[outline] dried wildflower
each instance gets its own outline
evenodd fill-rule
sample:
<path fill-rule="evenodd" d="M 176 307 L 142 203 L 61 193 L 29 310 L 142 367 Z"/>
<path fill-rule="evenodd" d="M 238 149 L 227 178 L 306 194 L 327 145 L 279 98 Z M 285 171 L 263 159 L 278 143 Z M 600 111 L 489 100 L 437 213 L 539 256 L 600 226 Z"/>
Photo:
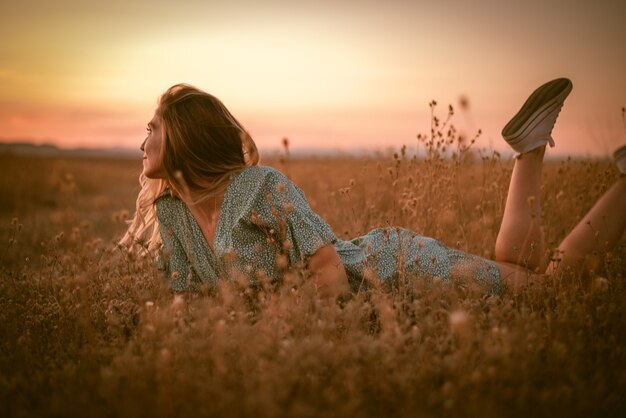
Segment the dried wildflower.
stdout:
<path fill-rule="evenodd" d="M 222 257 L 223 261 L 228 264 L 236 261 L 238 257 L 236 252 L 233 250 L 228 250 L 226 251 L 225 251 Z"/>
<path fill-rule="evenodd" d="M 179 311 L 184 307 L 185 303 L 184 297 L 180 294 L 176 294 L 173 299 L 171 306 L 172 310 L 177 311 Z"/>
<path fill-rule="evenodd" d="M 463 332 L 467 331 L 469 324 L 469 315 L 465 311 L 459 310 L 455 310 L 449 314 L 449 324 L 451 328 L 454 332 Z"/>
<path fill-rule="evenodd" d="M 166 362 L 170 360 L 171 358 L 171 352 L 170 350 L 166 348 L 162 348 L 159 353 L 160 355 L 160 360 Z"/>
<path fill-rule="evenodd" d="M 288 265 L 289 265 L 287 256 L 283 255 L 284 254 L 280 254 L 276 256 L 276 267 L 280 269 L 284 269 L 288 267 Z"/>
<path fill-rule="evenodd" d="M 609 290 L 610 283 L 606 278 L 602 277 L 596 277 L 593 281 L 593 289 L 599 292 L 604 292 L 608 290 Z"/>

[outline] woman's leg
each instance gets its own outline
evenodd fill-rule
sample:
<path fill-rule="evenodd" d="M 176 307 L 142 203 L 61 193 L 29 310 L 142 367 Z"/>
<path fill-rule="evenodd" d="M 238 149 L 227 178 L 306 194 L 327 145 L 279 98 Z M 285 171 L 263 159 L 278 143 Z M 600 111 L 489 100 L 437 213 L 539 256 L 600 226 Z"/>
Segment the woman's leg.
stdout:
<path fill-rule="evenodd" d="M 542 271 L 546 268 L 543 259 L 544 250 L 541 229 L 540 184 L 545 145 L 521 155 L 516 159 L 511 178 L 502 221 L 495 245 L 495 261 L 507 265 L 515 265 L 525 268 L 520 271 Z"/>
<path fill-rule="evenodd" d="M 560 268 L 585 266 L 588 270 L 597 268 L 600 254 L 613 248 L 622 236 L 626 227 L 626 176 L 622 175 L 618 180 L 599 200 L 560 244 L 553 260 L 549 265 L 546 273 L 551 274 Z"/>
<path fill-rule="evenodd" d="M 570 233 L 559 246 L 554 260 L 547 266 L 546 275 L 552 275 L 558 268 L 571 267 L 577 268 L 582 266 L 588 269 L 596 269 L 601 253 L 614 247 L 621 238 L 626 228 L 626 176 L 623 175 L 598 201 L 587 214 Z M 546 276 L 525 268 L 517 262 L 512 262 L 501 259 L 495 259 L 503 281 L 507 289 L 515 293 L 523 289 L 528 289 L 534 284 L 539 284 Z M 505 218 L 507 213 L 514 214 L 517 208 L 513 207 L 509 212 L 509 196 L 505 210 Z M 529 230 L 529 236 L 536 233 Z M 502 233 L 503 227 L 498 239 L 500 241 Z"/>
<path fill-rule="evenodd" d="M 499 271 L 505 291 L 517 294 L 522 290 L 526 291 L 536 289 L 541 289 L 540 285 L 546 277 L 546 275 L 533 272 L 524 268 L 517 264 L 513 264 L 509 263 L 496 261 L 495 263 Z"/>
<path fill-rule="evenodd" d="M 515 163 L 510 183 L 503 217 L 495 248 L 495 261 L 509 265 L 518 265 L 524 273 L 544 271 L 545 267 L 541 225 L 540 189 L 543 158 L 547 144 L 554 145 L 551 134 L 554 125 L 565 100 L 573 88 L 571 81 L 566 78 L 558 78 L 542 85 L 533 92 L 515 115 L 503 128 L 502 135 L 512 148 L 520 154 Z"/>

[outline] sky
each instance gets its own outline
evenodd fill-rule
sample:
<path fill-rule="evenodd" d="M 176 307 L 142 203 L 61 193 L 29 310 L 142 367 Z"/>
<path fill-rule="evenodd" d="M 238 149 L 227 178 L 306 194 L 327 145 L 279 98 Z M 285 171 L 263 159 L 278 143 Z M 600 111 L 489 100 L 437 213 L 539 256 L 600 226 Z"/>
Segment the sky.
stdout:
<path fill-rule="evenodd" d="M 537 86 L 556 77 L 569 77 L 575 86 L 560 115 L 554 133 L 558 154 L 603 156 L 626 141 L 626 129 L 621 110 L 626 103 L 626 1 L 508 1 L 402 0 L 230 1 L 26 0 L 1 3 L 0 15 L 0 142 L 28 141 L 70 147 L 114 147 L 137 148 L 145 136 L 145 126 L 152 116 L 159 94 L 175 83 L 186 82 L 218 96 L 246 127 L 262 151 L 279 148 L 283 138 L 288 137 L 293 150 L 355 151 L 416 146 L 416 134 L 430 132 L 430 100 L 437 100 L 439 116 L 444 118 L 448 103 L 457 108 L 453 123 L 467 137 L 482 129 L 479 146 L 507 150 L 499 132 Z M 457 105 L 462 96 L 470 103 L 465 111 Z"/>

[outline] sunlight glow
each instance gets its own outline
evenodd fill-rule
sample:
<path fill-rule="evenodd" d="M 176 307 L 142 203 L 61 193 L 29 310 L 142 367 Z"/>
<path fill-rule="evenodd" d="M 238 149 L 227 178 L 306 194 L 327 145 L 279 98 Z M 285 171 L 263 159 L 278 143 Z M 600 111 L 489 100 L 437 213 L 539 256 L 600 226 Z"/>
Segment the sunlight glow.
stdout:
<path fill-rule="evenodd" d="M 624 105 L 626 56 L 621 40 L 626 37 L 626 28 L 618 17 L 626 14 L 626 2 L 604 8 L 579 4 L 568 6 L 568 19 L 563 19 L 563 0 L 542 7 L 542 15 L 532 14 L 530 5 L 490 2 L 486 8 L 454 1 L 437 4 L 391 0 L 384 7 L 374 1 L 347 2 L 270 0 L 262 6 L 243 0 L 220 3 L 195 1 L 172 4 L 114 1 L 110 4 L 65 0 L 53 3 L 35 0 L 31 3 L 11 2 L 0 17 L 0 36 L 11 41 L 0 46 L 0 141 L 50 141 L 60 145 L 96 147 L 113 144 L 134 147 L 162 92 L 175 83 L 188 82 L 217 96 L 251 129 L 262 147 L 278 143 L 283 136 L 292 136 L 294 147 L 374 147 L 399 146 L 429 127 L 429 101 L 436 99 L 444 110 L 448 104 L 456 105 L 461 94 L 470 98 L 471 107 L 464 113 L 457 112 L 457 120 L 467 132 L 483 128 L 485 144 L 501 144 L 499 129 L 519 107 L 531 88 L 554 77 L 568 76 L 576 86 L 559 121 L 558 129 L 567 136 L 560 149 L 600 153 L 586 138 L 611 136 L 602 152 L 626 140 L 620 109 Z M 512 26 L 498 16 L 515 15 L 530 21 L 527 27 Z"/>

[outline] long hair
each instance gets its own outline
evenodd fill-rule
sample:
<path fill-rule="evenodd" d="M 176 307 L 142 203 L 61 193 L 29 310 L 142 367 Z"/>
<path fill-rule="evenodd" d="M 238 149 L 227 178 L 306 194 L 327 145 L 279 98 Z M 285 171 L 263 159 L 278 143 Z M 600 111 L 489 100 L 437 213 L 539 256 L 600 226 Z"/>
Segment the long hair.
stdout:
<path fill-rule="evenodd" d="M 129 223 L 129 228 L 120 243 L 133 251 L 137 243 L 142 249 L 153 250 L 160 246 L 160 236 L 155 204 L 158 197 L 167 192 L 179 196 L 193 194 L 195 203 L 199 203 L 222 192 L 228 183 L 229 175 L 248 166 L 258 165 L 259 154 L 254 142 L 244 127 L 240 124 L 219 99 L 195 87 L 185 84 L 178 84 L 171 87 L 160 96 L 155 114 L 161 119 L 162 139 L 161 155 L 165 174 L 164 179 L 149 179 L 142 173 L 139 179 L 141 189 L 137 197 L 135 214 Z"/>

